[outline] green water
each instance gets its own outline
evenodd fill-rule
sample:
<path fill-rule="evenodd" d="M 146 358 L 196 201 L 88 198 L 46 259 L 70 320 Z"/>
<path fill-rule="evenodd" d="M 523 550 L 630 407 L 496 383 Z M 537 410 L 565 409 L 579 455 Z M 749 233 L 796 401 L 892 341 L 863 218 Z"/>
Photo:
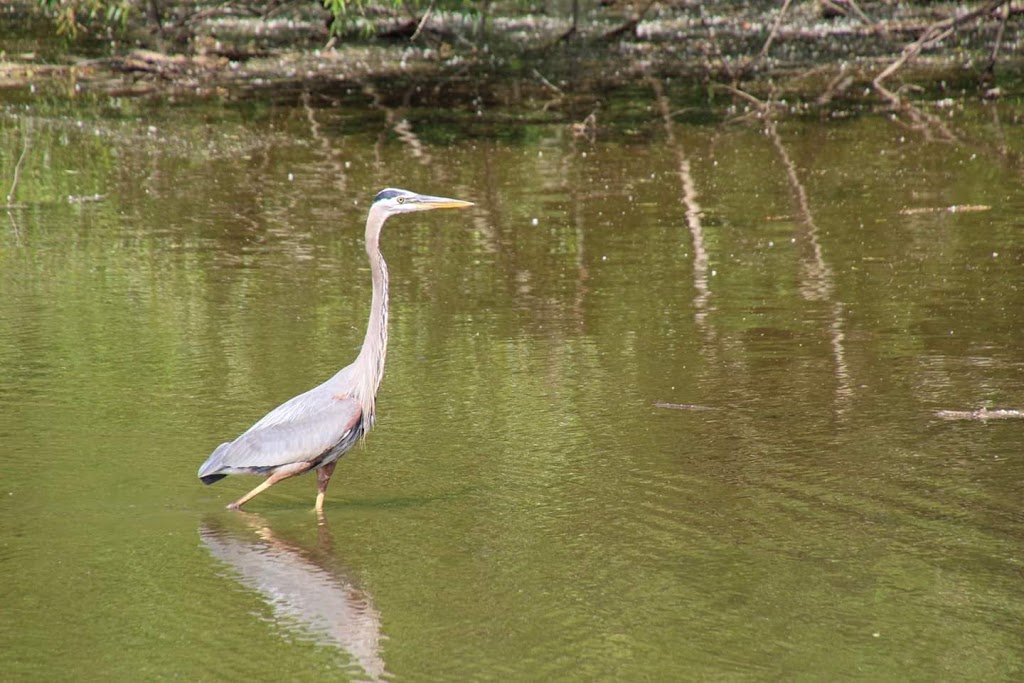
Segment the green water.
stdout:
<path fill-rule="evenodd" d="M 36 102 L 19 92 L 0 107 L 0 186 L 5 196 L 24 150 L 15 207 L 0 220 L 0 680 L 238 680 L 557 681 L 775 680 L 1010 681 L 1024 677 L 1024 420 L 946 420 L 936 410 L 1024 409 L 1024 109 L 1015 101 L 938 110 L 957 139 L 948 143 L 870 113 L 835 120 L 719 125 L 721 113 L 702 112 L 667 125 L 654 102 L 618 102 L 593 141 L 573 137 L 565 123 L 510 124 L 501 111 L 459 119 L 413 110 L 389 116 L 355 97 L 290 104 L 160 103 L 98 97 Z M 391 341 L 376 430 L 338 465 L 322 521 L 313 514 L 314 477 L 286 481 L 254 500 L 242 515 L 222 509 L 259 480 L 238 476 L 205 488 L 195 474 L 208 453 L 285 399 L 318 383 L 356 357 L 370 296 L 361 229 L 369 200 L 386 185 L 472 200 L 474 209 L 394 218 L 381 239 L 391 272 Z"/>

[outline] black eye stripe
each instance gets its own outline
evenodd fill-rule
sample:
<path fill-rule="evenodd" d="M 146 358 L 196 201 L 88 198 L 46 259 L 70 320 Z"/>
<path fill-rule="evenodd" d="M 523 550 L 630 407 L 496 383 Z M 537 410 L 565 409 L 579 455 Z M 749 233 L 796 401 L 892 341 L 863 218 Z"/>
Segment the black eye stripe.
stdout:
<path fill-rule="evenodd" d="M 394 189 L 390 188 L 380 191 L 374 199 L 374 202 L 380 201 L 385 199 L 389 199 L 401 195 L 401 191 Z"/>

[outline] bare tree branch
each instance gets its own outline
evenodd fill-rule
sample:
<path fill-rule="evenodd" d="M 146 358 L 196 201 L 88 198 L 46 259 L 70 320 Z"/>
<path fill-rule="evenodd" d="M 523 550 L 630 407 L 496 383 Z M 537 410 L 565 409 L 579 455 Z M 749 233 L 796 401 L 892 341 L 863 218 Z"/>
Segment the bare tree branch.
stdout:
<path fill-rule="evenodd" d="M 990 13 L 1002 6 L 1008 4 L 1012 0 L 991 0 L 970 11 L 932 23 L 918 39 L 904 48 L 900 56 L 874 78 L 873 85 L 878 92 L 895 105 L 899 107 L 900 101 L 898 95 L 884 86 L 883 82 L 920 53 L 924 49 L 938 43 L 953 33 L 961 25 L 976 18 Z"/>

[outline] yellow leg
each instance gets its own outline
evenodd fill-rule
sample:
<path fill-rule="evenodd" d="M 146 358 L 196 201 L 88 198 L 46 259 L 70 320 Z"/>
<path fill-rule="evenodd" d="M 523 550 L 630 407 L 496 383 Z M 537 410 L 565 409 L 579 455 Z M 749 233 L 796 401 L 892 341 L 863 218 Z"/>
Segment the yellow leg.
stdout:
<path fill-rule="evenodd" d="M 318 481 L 318 493 L 316 498 L 315 511 L 323 513 L 323 508 L 326 489 L 335 467 L 335 463 L 333 462 L 322 467 L 317 471 Z"/>
<path fill-rule="evenodd" d="M 280 481 L 302 473 L 310 468 L 311 463 L 297 463 L 290 465 L 284 466 L 274 471 L 266 480 L 244 496 L 228 505 L 227 509 L 240 510 L 243 505 L 254 497 Z"/>

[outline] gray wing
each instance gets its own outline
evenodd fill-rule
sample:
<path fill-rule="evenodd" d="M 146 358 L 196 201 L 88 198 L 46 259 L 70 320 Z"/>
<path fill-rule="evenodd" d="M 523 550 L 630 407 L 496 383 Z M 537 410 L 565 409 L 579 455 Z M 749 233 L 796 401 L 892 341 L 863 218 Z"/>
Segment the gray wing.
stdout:
<path fill-rule="evenodd" d="M 200 479 L 214 475 L 260 471 L 300 462 L 311 462 L 346 440 L 353 442 L 360 436 L 362 412 L 358 401 L 349 396 L 339 397 L 322 386 L 292 399 L 270 412 L 234 441 L 222 444 L 211 455 L 198 471 Z"/>

